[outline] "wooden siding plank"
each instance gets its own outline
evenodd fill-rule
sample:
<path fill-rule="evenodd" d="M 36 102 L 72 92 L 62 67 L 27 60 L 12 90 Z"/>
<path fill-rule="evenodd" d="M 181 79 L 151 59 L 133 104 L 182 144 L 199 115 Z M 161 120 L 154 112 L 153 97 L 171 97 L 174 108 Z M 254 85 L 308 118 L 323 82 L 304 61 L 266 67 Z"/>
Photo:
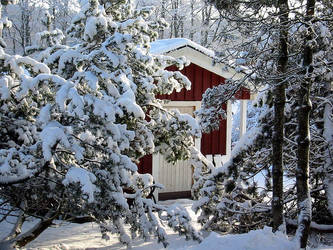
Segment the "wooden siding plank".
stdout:
<path fill-rule="evenodd" d="M 241 87 L 240 90 L 238 90 L 235 94 L 235 98 L 239 100 L 250 100 L 251 96 L 249 89 L 247 89 L 243 87 Z"/>
<path fill-rule="evenodd" d="M 191 85 L 191 90 L 187 91 L 186 90 L 185 99 L 187 101 L 194 101 L 194 91 L 195 87 L 194 82 L 195 84 L 194 77 L 194 66 L 195 65 L 191 64 L 187 67 L 185 67 L 185 74 L 192 84 Z"/>
<path fill-rule="evenodd" d="M 219 133 L 220 141 L 221 141 L 225 142 L 222 144 L 221 142 L 219 145 L 218 153 L 221 154 L 226 154 L 226 149 L 227 131 L 227 120 L 225 119 L 221 121 L 220 126 Z M 226 112 L 227 110 L 227 104 L 223 104 L 222 107 Z"/>
<path fill-rule="evenodd" d="M 184 87 L 181 91 L 180 93 L 179 91 L 179 95 L 178 99 L 181 100 L 185 100 L 186 92 L 188 92 L 188 89 L 187 91 Z M 185 66 L 180 72 L 184 75 L 187 76 Z"/>
<path fill-rule="evenodd" d="M 196 101 L 200 101 L 202 98 L 202 69 L 196 65 L 195 64 L 194 71 L 195 75 L 194 82 L 194 97 Z"/>
<path fill-rule="evenodd" d="M 219 80 L 220 84 L 225 84 L 225 78 L 224 78 L 220 76 L 219 75 Z"/>
<path fill-rule="evenodd" d="M 220 84 L 220 77 L 217 75 L 213 73 L 212 72 L 211 87 L 214 86 L 216 86 Z"/>
<path fill-rule="evenodd" d="M 219 143 L 224 142 L 222 141 L 221 141 L 219 137 L 220 137 L 220 130 L 216 130 L 218 131 L 214 131 L 211 133 L 212 137 L 212 154 L 214 155 L 220 153 L 218 152 L 219 150 Z"/>
<path fill-rule="evenodd" d="M 192 88 L 188 91 L 182 90 L 182 92 L 178 93 L 173 92 L 171 95 L 163 97 L 170 100 L 177 101 L 201 101 L 202 95 L 206 89 L 221 84 L 225 83 L 225 79 L 222 77 L 199 66 L 192 63 L 181 71 L 192 83 Z M 222 121 L 220 126 L 220 130 L 213 132 L 209 134 L 203 134 L 201 141 L 201 149 L 203 154 L 226 154 L 226 121 Z M 245 98 L 250 95 L 245 89 L 238 92 L 238 98 Z M 167 68 L 169 70 L 174 71 L 178 70 L 176 66 L 172 66 Z"/>
<path fill-rule="evenodd" d="M 203 73 L 203 80 L 202 95 L 206 90 L 207 88 L 211 88 L 212 84 L 212 73 L 206 70 L 204 70 Z"/>
<path fill-rule="evenodd" d="M 190 65 L 184 68 L 181 72 L 186 76 L 187 76 L 192 83 L 192 89 L 188 91 L 184 89 L 180 92 L 173 92 L 170 96 L 162 95 L 158 97 L 162 99 L 167 99 L 175 101 L 191 100 L 192 101 L 199 101 L 202 99 L 202 95 L 206 89 L 221 84 L 225 84 L 225 78 L 207 70 L 195 64 L 191 63 Z M 243 87 L 238 91 L 236 93 L 234 98 L 244 100 L 250 99 L 250 91 Z M 172 71 L 178 71 L 179 69 L 175 66 L 170 66 L 165 69 Z M 207 76 L 210 75 L 210 77 Z"/>
<path fill-rule="evenodd" d="M 201 150 L 204 155 L 211 154 L 212 154 L 212 133 L 203 133 L 202 135 L 201 146 Z"/>
<path fill-rule="evenodd" d="M 227 124 L 226 120 L 222 120 L 221 123 L 219 131 L 219 138 L 220 142 L 225 142 L 223 143 L 219 143 L 219 147 L 217 153 L 215 154 L 220 154 L 225 155 L 226 153 L 226 132 Z"/>
<path fill-rule="evenodd" d="M 147 173 L 152 174 L 152 155 L 145 155 L 145 156 L 141 158 L 139 163 L 138 166 L 138 172 L 141 174 L 145 174 Z"/>

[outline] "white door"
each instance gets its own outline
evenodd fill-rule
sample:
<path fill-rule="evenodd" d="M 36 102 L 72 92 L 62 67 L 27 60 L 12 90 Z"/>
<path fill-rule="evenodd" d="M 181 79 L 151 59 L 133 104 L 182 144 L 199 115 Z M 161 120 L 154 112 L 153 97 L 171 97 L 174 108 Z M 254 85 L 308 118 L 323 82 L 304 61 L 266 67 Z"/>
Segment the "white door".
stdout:
<path fill-rule="evenodd" d="M 165 188 L 159 191 L 160 196 L 166 193 L 177 193 L 181 195 L 181 192 L 187 191 L 187 195 L 191 189 L 193 183 L 192 178 L 193 173 L 192 172 L 192 167 L 189 161 L 179 161 L 175 164 L 171 164 L 166 161 L 162 155 L 157 155 L 153 163 L 159 165 L 157 170 L 153 165 L 153 174 L 154 176 L 154 168 L 158 173 L 155 173 L 155 177 L 157 175 L 157 182 L 163 184 Z M 180 113 L 185 113 L 189 114 L 193 116 L 195 110 L 195 106 L 169 106 L 165 107 L 169 110 L 172 109 L 178 109 Z"/>

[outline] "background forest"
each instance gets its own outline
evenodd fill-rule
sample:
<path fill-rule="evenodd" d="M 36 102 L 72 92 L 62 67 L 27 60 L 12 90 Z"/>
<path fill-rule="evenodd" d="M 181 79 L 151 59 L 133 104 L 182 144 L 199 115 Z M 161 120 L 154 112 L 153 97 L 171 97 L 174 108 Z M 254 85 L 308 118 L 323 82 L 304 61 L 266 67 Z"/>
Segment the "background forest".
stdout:
<path fill-rule="evenodd" d="M 216 8 L 212 5 L 204 1 L 195 0 L 191 1 L 146 1 L 140 0 L 135 3 L 136 7 L 154 6 L 155 10 L 149 18 L 152 20 L 158 20 L 163 18 L 170 26 L 159 32 L 159 39 L 179 37 L 187 38 L 198 43 L 205 47 L 214 48 L 216 49 L 224 42 L 233 35 L 224 33 L 224 27 L 227 23 L 220 15 Z M 4 30 L 3 38 L 7 41 L 8 49 L 14 53 L 23 54 L 27 46 L 31 46 L 35 38 L 35 34 L 44 30 L 45 28 L 42 17 L 46 10 L 53 16 L 52 26 L 52 30 L 59 29 L 65 34 L 73 15 L 78 12 L 79 2 L 75 0 L 61 1 L 30 1 L 20 0 L 15 7 L 10 5 L 3 10 L 5 16 L 12 20 L 13 26 L 11 30 Z"/>

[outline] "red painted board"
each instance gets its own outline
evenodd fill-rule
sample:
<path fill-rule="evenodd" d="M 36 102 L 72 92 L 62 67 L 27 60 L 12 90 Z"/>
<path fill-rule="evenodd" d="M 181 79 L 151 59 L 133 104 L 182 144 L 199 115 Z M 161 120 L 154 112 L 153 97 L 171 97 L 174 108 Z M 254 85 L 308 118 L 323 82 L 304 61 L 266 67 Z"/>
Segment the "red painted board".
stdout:
<path fill-rule="evenodd" d="M 203 86 L 203 72 L 202 68 L 196 65 L 195 64 L 194 71 L 195 73 L 194 78 L 195 76 L 194 83 L 194 98 L 196 101 L 200 101 L 202 99 L 203 89 L 202 84 Z"/>
<path fill-rule="evenodd" d="M 222 120 L 220 125 L 219 134 L 219 140 L 220 140 L 218 152 L 219 152 L 219 154 L 225 155 L 226 153 L 226 129 L 227 125 L 226 120 Z"/>
<path fill-rule="evenodd" d="M 250 94 L 250 90 L 243 87 L 241 89 L 236 92 L 235 97 L 236 99 L 241 100 L 249 100 L 251 95 Z"/>
<path fill-rule="evenodd" d="M 201 151 L 203 155 L 212 154 L 212 135 L 211 133 L 207 134 L 206 133 L 202 133 L 201 146 Z"/>
<path fill-rule="evenodd" d="M 141 158 L 139 163 L 138 166 L 138 171 L 140 174 L 144 174 L 147 173 L 152 174 L 152 155 L 145 155 L 145 156 Z"/>

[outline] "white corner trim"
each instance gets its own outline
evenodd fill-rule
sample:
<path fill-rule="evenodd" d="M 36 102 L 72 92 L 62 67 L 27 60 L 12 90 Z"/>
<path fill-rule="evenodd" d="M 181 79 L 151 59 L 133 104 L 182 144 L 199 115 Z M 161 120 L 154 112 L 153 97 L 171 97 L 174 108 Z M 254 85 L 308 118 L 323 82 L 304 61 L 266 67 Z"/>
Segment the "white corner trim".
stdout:
<path fill-rule="evenodd" d="M 255 92 L 252 92 L 254 93 L 250 92 L 250 100 L 256 100 L 258 96 L 258 93 L 259 91 Z"/>
<path fill-rule="evenodd" d="M 215 167 L 220 167 L 223 163 L 222 158 L 223 160 L 222 155 L 218 154 L 217 154 L 215 155 L 214 156 L 214 163 Z"/>
<path fill-rule="evenodd" d="M 195 111 L 201 108 L 201 101 L 170 101 L 164 104 L 163 105 L 163 106 L 168 107 L 182 107 L 186 106 L 187 107 L 192 106 L 190 107 L 195 107 Z M 195 148 L 197 148 L 200 152 L 201 148 L 201 137 L 197 138 L 195 138 Z"/>
<path fill-rule="evenodd" d="M 240 129 L 240 139 L 246 132 L 247 115 L 247 100 L 240 100 L 240 127 L 239 125 Z"/>
<path fill-rule="evenodd" d="M 213 155 L 209 154 L 204 156 L 207 158 L 206 159 L 212 163 L 214 165 L 213 159 Z"/>
<path fill-rule="evenodd" d="M 196 111 L 198 109 L 201 107 L 201 101 L 169 101 L 165 103 L 163 103 L 163 106 L 168 107 L 173 107 L 194 106 Z"/>
<path fill-rule="evenodd" d="M 174 108 L 186 106 L 187 107 L 195 107 L 195 110 L 198 110 L 201 106 L 201 101 L 170 101 L 162 105 L 165 107 L 176 107 Z M 159 183 L 159 177 L 158 179 L 159 173 L 159 168 L 160 158 L 163 156 L 159 153 L 157 153 L 152 155 L 152 175 L 156 183 Z M 195 139 L 195 146 L 199 151 L 201 148 L 201 137 Z M 157 202 L 158 200 L 159 189 L 155 189 L 154 195 L 156 200 Z"/>
<path fill-rule="evenodd" d="M 230 156 L 231 155 L 222 155 L 221 159 L 222 165 L 226 163 L 228 160 L 229 162 Z"/>
<path fill-rule="evenodd" d="M 231 146 L 232 128 L 232 104 L 230 100 L 228 100 L 227 103 L 227 119 L 226 124 L 227 128 L 226 135 L 226 155 L 229 156 L 231 155 Z"/>
<path fill-rule="evenodd" d="M 155 183 L 159 183 L 159 177 L 158 179 L 159 173 L 159 161 L 160 157 L 161 157 L 159 153 L 152 155 L 152 175 L 155 182 Z M 158 200 L 159 188 L 156 188 L 153 195 L 158 203 Z"/>

